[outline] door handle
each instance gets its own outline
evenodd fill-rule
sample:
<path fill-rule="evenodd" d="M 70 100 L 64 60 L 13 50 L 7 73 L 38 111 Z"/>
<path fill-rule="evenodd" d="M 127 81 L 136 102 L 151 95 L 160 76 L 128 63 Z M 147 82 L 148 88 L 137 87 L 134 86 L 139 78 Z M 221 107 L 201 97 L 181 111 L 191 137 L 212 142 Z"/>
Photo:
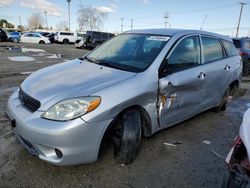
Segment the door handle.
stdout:
<path fill-rule="evenodd" d="M 228 71 L 232 68 L 228 65 L 226 65 L 224 69 L 224 70 Z"/>
<path fill-rule="evenodd" d="M 198 79 L 202 79 L 201 80 L 205 79 L 206 75 L 206 74 L 202 72 L 198 75 Z"/>

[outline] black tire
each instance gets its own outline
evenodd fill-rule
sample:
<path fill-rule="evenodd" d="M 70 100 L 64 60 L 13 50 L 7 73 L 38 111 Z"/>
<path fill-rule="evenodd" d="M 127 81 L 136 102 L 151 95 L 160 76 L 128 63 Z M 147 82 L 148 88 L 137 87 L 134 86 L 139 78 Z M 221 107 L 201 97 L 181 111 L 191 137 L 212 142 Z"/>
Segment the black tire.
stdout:
<path fill-rule="evenodd" d="M 16 38 L 15 37 L 12 41 L 15 43 L 18 43 L 20 41 Z"/>
<path fill-rule="evenodd" d="M 67 39 L 63 39 L 63 43 L 65 44 L 69 44 L 69 40 Z"/>
<path fill-rule="evenodd" d="M 40 43 L 38 44 L 44 44 L 46 43 L 42 40 L 38 42 Z"/>
<path fill-rule="evenodd" d="M 141 140 L 141 117 L 140 113 L 136 110 L 135 109 L 132 109 L 128 110 L 124 113 L 122 115 L 117 122 L 114 128 L 113 140 L 115 145 L 114 154 L 115 158 L 118 163 L 127 164 L 129 164 L 135 159 L 139 149 Z"/>
<path fill-rule="evenodd" d="M 0 42 L 2 42 L 2 38 L 0 36 Z"/>
<path fill-rule="evenodd" d="M 227 89 L 222 98 L 219 105 L 213 109 L 215 110 L 213 111 L 218 112 L 225 111 L 227 107 L 229 96 L 229 89 Z"/>

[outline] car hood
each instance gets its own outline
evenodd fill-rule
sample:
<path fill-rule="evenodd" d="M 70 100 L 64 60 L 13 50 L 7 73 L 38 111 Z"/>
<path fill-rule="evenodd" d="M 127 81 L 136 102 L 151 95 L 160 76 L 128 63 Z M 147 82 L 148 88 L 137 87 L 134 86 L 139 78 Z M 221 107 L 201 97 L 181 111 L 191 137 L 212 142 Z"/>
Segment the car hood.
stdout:
<path fill-rule="evenodd" d="M 239 134 L 244 144 L 247 151 L 248 157 L 250 160 L 250 107 L 245 113 L 243 119 L 243 121 L 241 125 Z"/>
<path fill-rule="evenodd" d="M 97 91 L 122 81 L 130 78 L 136 74 L 115 69 L 76 59 L 72 61 L 55 65 L 45 68 L 33 73 L 23 82 L 21 86 L 22 90 L 30 96 L 37 100 L 41 101 L 41 108 L 44 106 L 42 105 L 51 101 L 54 103 L 58 102 L 67 98 L 71 98 L 83 96 L 88 96 Z"/>

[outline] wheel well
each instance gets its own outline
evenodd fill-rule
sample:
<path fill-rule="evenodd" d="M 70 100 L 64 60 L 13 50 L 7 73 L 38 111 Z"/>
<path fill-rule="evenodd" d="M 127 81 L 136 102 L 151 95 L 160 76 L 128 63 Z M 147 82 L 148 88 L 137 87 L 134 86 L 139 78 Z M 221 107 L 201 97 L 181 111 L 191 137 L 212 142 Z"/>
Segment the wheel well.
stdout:
<path fill-rule="evenodd" d="M 237 92 L 239 88 L 239 82 L 240 81 L 237 80 L 233 81 L 229 86 L 229 90 L 230 88 L 229 94 L 230 96 L 234 96 Z"/>
<path fill-rule="evenodd" d="M 134 109 L 138 110 L 141 116 L 142 120 L 142 130 L 143 136 L 148 137 L 152 136 L 151 135 L 151 126 L 152 128 L 151 120 L 148 114 L 144 108 L 138 105 L 133 105 L 135 106 L 131 106 L 123 110 L 119 113 L 118 113 L 110 124 L 106 131 L 104 135 L 108 135 L 108 134 L 112 129 L 115 125 L 116 120 L 120 117 L 121 117 L 122 114 L 124 114 L 124 112 L 130 109 Z"/>

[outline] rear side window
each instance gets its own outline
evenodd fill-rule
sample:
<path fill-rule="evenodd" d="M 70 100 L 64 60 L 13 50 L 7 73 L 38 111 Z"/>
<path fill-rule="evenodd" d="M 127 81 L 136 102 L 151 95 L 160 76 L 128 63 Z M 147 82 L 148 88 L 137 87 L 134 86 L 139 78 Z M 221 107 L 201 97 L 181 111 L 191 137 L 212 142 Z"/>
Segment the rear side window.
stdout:
<path fill-rule="evenodd" d="M 222 42 L 226 50 L 227 54 L 229 57 L 237 55 L 237 51 L 233 43 L 226 41 L 222 40 Z"/>
<path fill-rule="evenodd" d="M 241 44 L 240 40 L 234 39 L 233 38 L 233 42 L 236 48 L 241 48 Z"/>
<path fill-rule="evenodd" d="M 62 35 L 71 36 L 75 34 L 71 33 L 61 32 L 60 35 Z"/>
<path fill-rule="evenodd" d="M 207 37 L 202 36 L 201 39 L 202 39 L 203 49 L 204 59 L 205 63 L 206 63 L 222 59 L 224 57 L 223 50 L 219 41 L 219 40 L 213 38 Z"/>
<path fill-rule="evenodd" d="M 250 40 L 246 41 L 244 43 L 244 48 L 248 50 L 250 50 Z"/>

